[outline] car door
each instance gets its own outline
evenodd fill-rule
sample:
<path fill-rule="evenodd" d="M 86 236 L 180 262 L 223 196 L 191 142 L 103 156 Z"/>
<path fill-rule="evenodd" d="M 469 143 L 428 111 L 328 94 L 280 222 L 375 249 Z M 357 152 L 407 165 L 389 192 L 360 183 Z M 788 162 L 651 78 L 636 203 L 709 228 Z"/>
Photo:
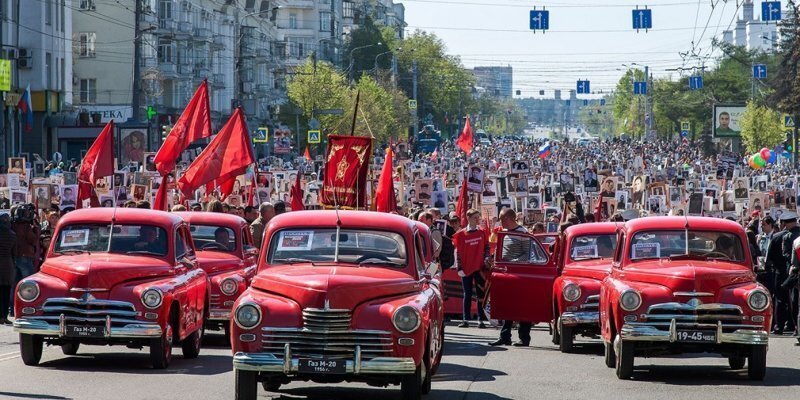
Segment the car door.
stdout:
<path fill-rule="evenodd" d="M 558 267 L 561 257 L 560 253 L 561 249 L 561 241 L 562 235 L 557 233 L 541 233 L 533 235 L 539 241 L 550 256 L 555 258 L 554 262 L 555 262 Z"/>
<path fill-rule="evenodd" d="M 490 273 L 488 287 L 491 315 L 493 319 L 537 322 L 549 322 L 552 317 L 552 290 L 554 281 L 558 274 L 555 256 L 548 254 L 534 235 L 515 232 L 497 232 L 497 250 L 495 254 L 495 263 Z"/>

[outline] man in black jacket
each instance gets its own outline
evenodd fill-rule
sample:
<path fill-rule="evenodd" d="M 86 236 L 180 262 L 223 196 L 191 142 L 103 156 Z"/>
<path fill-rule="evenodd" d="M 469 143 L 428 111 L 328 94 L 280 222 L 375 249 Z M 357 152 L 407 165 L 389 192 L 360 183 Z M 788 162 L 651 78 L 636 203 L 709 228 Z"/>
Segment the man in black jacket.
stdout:
<path fill-rule="evenodd" d="M 793 212 L 786 212 L 781 215 L 780 222 L 784 234 L 780 236 L 780 242 L 781 256 L 773 265 L 775 276 L 774 315 L 773 319 L 776 324 L 772 333 L 783 334 L 784 328 L 794 332 L 794 318 L 791 313 L 792 307 L 790 295 L 794 285 L 785 284 L 789 275 L 790 261 L 792 257 L 793 249 L 793 243 L 800 235 L 800 226 L 797 225 L 797 214 Z M 772 252 L 771 247 L 777 244 L 774 237 L 767 252 Z"/>

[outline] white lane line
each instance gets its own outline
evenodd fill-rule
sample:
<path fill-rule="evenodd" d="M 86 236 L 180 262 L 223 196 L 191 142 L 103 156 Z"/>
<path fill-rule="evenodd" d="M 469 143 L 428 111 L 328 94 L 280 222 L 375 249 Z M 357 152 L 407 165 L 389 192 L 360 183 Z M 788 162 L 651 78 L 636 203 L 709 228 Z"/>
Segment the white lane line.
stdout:
<path fill-rule="evenodd" d="M 0 362 L 12 360 L 17 358 L 20 357 L 20 353 L 18 352 L 16 353 L 10 353 L 2 355 L 0 355 Z"/>

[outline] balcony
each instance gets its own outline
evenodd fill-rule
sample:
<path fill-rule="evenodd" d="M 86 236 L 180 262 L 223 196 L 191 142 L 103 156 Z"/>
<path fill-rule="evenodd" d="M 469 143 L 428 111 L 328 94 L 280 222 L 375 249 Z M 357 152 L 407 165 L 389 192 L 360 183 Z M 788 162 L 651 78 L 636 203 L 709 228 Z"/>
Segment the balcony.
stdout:
<path fill-rule="evenodd" d="M 221 35 L 214 35 L 211 44 L 214 49 L 220 50 L 225 48 L 227 44 L 227 40 L 225 36 Z"/>
<path fill-rule="evenodd" d="M 163 36 L 172 35 L 177 28 L 177 21 L 170 19 L 159 19 L 159 27 L 157 33 Z"/>
<path fill-rule="evenodd" d="M 207 67 L 200 65 L 196 65 L 194 69 L 194 76 L 197 78 L 207 78 L 211 76 L 211 72 Z"/>
<path fill-rule="evenodd" d="M 224 88 L 226 87 L 225 83 L 225 75 L 220 73 L 216 74 L 213 74 L 212 77 L 211 81 L 212 87 L 217 88 Z"/>
<path fill-rule="evenodd" d="M 299 27 L 291 28 L 287 26 L 285 27 L 279 27 L 277 28 L 287 36 L 298 37 L 302 37 L 313 38 L 315 35 L 315 28 L 305 28 Z"/>
<path fill-rule="evenodd" d="M 175 34 L 180 37 L 185 39 L 192 35 L 192 25 L 190 22 L 182 21 L 177 23 L 177 28 Z"/>
<path fill-rule="evenodd" d="M 272 88 L 272 85 L 268 84 L 257 84 L 255 89 L 257 93 L 262 94 L 268 94 Z"/>
<path fill-rule="evenodd" d="M 170 61 L 163 61 L 158 64 L 159 69 L 165 78 L 174 78 L 178 76 L 177 66 L 174 62 Z"/>
<path fill-rule="evenodd" d="M 159 21 L 158 17 L 154 14 L 150 13 L 144 13 L 141 15 L 140 26 L 140 30 L 144 31 L 152 29 L 159 29 Z"/>
<path fill-rule="evenodd" d="M 291 3 L 284 6 L 283 7 L 283 8 L 290 9 L 313 9 L 317 6 L 315 6 L 315 1 L 313 0 L 295 0 L 291 2 L 289 2 Z"/>
<path fill-rule="evenodd" d="M 210 29 L 204 28 L 195 28 L 194 30 L 194 34 L 193 39 L 196 41 L 210 41 L 212 37 L 212 33 Z"/>
<path fill-rule="evenodd" d="M 182 64 L 178 65 L 178 73 L 179 75 L 191 77 L 193 74 L 194 68 L 193 70 L 193 65 L 187 64 Z"/>
<path fill-rule="evenodd" d="M 267 60 L 271 57 L 271 53 L 269 48 L 257 48 L 255 54 L 257 59 Z"/>

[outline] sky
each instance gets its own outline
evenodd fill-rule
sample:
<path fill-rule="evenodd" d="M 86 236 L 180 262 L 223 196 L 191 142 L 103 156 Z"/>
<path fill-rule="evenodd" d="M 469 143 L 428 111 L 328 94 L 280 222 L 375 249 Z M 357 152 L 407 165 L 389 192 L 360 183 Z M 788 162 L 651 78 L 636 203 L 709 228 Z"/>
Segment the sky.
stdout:
<path fill-rule="evenodd" d="M 577 79 L 589 79 L 594 92 L 613 90 L 628 64 L 648 65 L 654 77 L 679 76 L 681 72 L 667 70 L 681 67 L 688 68 L 714 64 L 721 51 L 712 49 L 711 38 L 721 38 L 723 30 L 734 29 L 737 16 L 741 17 L 741 0 L 653 0 L 646 2 L 627 0 L 554 0 L 547 2 L 520 0 L 399 0 L 406 8 L 407 35 L 418 29 L 434 33 L 445 42 L 448 54 L 458 55 L 466 67 L 489 65 L 512 65 L 514 90 L 521 90 L 521 97 L 539 97 L 539 90 L 545 90 L 545 97 L 552 97 L 555 89 L 566 90 L 575 89 Z M 632 27 L 632 12 L 637 6 L 652 9 L 654 30 L 636 32 Z M 529 14 L 533 7 L 550 10 L 550 28 L 546 33 L 529 31 Z M 753 0 L 755 18 L 760 19 L 761 0 Z M 680 53 L 693 53 L 700 57 L 682 57 Z"/>

